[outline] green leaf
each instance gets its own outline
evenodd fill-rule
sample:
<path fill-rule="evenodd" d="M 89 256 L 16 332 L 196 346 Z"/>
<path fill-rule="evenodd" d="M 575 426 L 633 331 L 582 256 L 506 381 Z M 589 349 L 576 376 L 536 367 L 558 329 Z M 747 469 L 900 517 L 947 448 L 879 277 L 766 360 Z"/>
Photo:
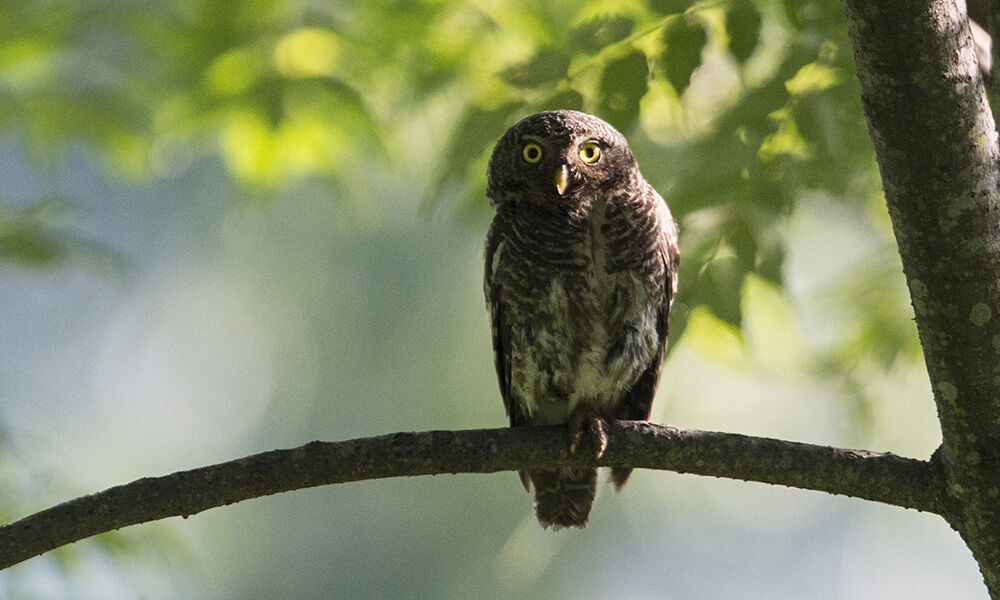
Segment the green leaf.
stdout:
<path fill-rule="evenodd" d="M 54 223 L 64 215 L 67 209 L 67 204 L 59 199 L 53 198 L 45 198 L 22 207 L 16 208 L 0 204 L 0 261 L 14 262 L 29 266 L 42 267 L 50 265 L 64 258 L 66 254 L 65 245 L 54 230 Z"/>
<path fill-rule="evenodd" d="M 506 82 L 517 87 L 528 88 L 539 87 L 543 85 L 556 83 L 564 77 L 570 62 L 570 56 L 554 48 L 542 47 L 534 55 L 527 60 L 507 68 L 498 75 Z"/>
<path fill-rule="evenodd" d="M 724 236 L 727 244 L 734 253 L 734 257 L 744 269 L 749 270 L 753 268 L 756 251 L 756 242 L 752 228 L 746 219 L 742 218 L 742 214 L 737 213 L 726 225 L 724 229 Z"/>
<path fill-rule="evenodd" d="M 465 174 L 468 167 L 486 152 L 490 151 L 495 143 L 510 124 L 510 117 L 525 106 L 519 102 L 512 102 L 490 109 L 474 105 L 468 108 L 451 134 L 443 162 L 435 185 L 431 187 L 430 199 L 435 197 L 452 178 Z M 485 172 L 477 176 L 480 180 L 485 177 Z"/>
<path fill-rule="evenodd" d="M 21 206 L 11 206 L 0 202 L 0 262 L 8 262 L 34 268 L 48 268 L 69 263 L 73 266 L 110 278 L 124 275 L 131 265 L 121 253 L 104 244 L 68 227 L 64 224 L 72 214 L 73 206 L 69 200 L 56 196 L 42 198 Z"/>
<path fill-rule="evenodd" d="M 804 23 L 802 19 L 800 19 L 800 12 L 804 3 L 802 0 L 783 0 L 782 5 L 784 15 L 789 24 L 796 29 L 801 29 Z"/>
<path fill-rule="evenodd" d="M 690 0 L 650 0 L 649 5 L 650 9 L 658 14 L 665 15 L 681 13 L 688 9 L 692 3 Z"/>
<path fill-rule="evenodd" d="M 578 92 L 572 89 L 569 89 L 558 92 L 537 105 L 537 112 L 548 110 L 565 109 L 580 110 L 584 110 L 584 97 Z"/>
<path fill-rule="evenodd" d="M 779 233 L 782 227 L 780 215 L 767 205 L 755 202 L 751 199 L 742 199 L 739 208 L 724 226 L 725 241 L 742 268 L 749 272 L 755 273 L 772 282 L 780 284 L 782 280 L 781 269 L 784 257 L 783 242 Z"/>
<path fill-rule="evenodd" d="M 570 32 L 570 39 L 573 49 L 589 53 L 594 53 L 609 45 L 626 38 L 633 31 L 634 21 L 625 15 L 602 15 L 574 27 Z"/>
<path fill-rule="evenodd" d="M 729 36 L 729 49 L 738 62 L 744 62 L 750 57 L 757 45 L 759 40 L 762 22 L 761 14 L 750 0 L 736 0 L 726 14 L 725 26 Z"/>
<path fill-rule="evenodd" d="M 0 234 L 0 260 L 24 264 L 39 267 L 47 266 L 65 257 L 65 251 L 64 247 L 38 228 L 21 226 L 9 228 Z"/>
<path fill-rule="evenodd" d="M 691 17 L 683 17 L 673 20 L 664 30 L 664 38 L 665 48 L 661 62 L 663 71 L 666 78 L 680 96 L 689 86 L 692 73 L 701 63 L 702 52 L 707 42 L 707 35 L 699 19 Z"/>
<path fill-rule="evenodd" d="M 746 338 L 751 344 L 756 361 L 776 369 L 785 369 L 794 368 L 801 359 L 804 351 L 803 341 L 798 332 L 796 312 L 789 296 L 781 286 L 765 280 L 753 274 L 748 274 L 741 291 L 744 320 L 742 330 Z"/>
<path fill-rule="evenodd" d="M 748 271 L 735 257 L 722 257 L 707 263 L 702 270 L 695 285 L 699 287 L 697 294 L 699 303 L 706 305 L 717 318 L 738 328 L 742 321 L 741 298 L 741 291 L 744 279 Z"/>
<path fill-rule="evenodd" d="M 698 306 L 691 311 L 688 320 L 685 340 L 698 353 L 714 362 L 734 368 L 744 364 L 746 357 L 746 349 L 741 329 L 720 319 L 704 306 Z M 676 346 L 676 339 L 671 330 L 671 338 Z"/>
<path fill-rule="evenodd" d="M 784 240 L 777 234 L 776 229 L 759 233 L 755 272 L 762 277 L 778 285 L 784 285 L 783 269 L 785 254 Z"/>
<path fill-rule="evenodd" d="M 620 130 L 626 130 L 635 122 L 639 113 L 639 101 L 648 89 L 649 75 L 649 67 L 645 54 L 639 51 L 634 51 L 624 57 L 610 61 L 605 65 L 600 84 L 600 115 Z"/>
<path fill-rule="evenodd" d="M 898 257 L 893 247 L 886 245 L 847 271 L 824 290 L 824 300 L 831 306 L 840 308 L 847 307 L 853 312 L 840 338 L 840 347 L 836 349 L 842 363 L 858 363 L 865 359 L 873 361 L 883 369 L 889 369 L 896 360 L 904 358 L 910 361 L 920 361 L 921 350 Z"/>

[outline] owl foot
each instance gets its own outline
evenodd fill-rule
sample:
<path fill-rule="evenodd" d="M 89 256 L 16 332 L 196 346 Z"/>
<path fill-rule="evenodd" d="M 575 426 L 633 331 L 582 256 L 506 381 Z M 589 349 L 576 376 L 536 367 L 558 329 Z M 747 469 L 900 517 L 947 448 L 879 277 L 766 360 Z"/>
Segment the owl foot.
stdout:
<path fill-rule="evenodd" d="M 567 425 L 570 435 L 571 442 L 570 447 L 570 453 L 574 453 L 585 430 L 593 442 L 595 450 L 595 459 L 600 459 L 604 452 L 607 446 L 608 440 L 605 428 L 605 422 L 603 418 L 592 413 L 576 412 L 571 416 Z"/>

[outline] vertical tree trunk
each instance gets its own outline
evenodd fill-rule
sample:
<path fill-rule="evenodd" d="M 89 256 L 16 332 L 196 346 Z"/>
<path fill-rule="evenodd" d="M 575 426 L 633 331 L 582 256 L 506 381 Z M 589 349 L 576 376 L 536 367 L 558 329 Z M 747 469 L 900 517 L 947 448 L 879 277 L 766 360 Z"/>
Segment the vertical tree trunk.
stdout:
<path fill-rule="evenodd" d="M 845 0 L 864 108 L 877 155 L 886 198 L 900 252 L 944 439 L 939 454 L 948 478 L 946 519 L 963 537 L 978 562 L 992 598 L 1000 600 L 1000 206 L 998 192 L 998 140 L 977 62 L 963 0 Z"/>

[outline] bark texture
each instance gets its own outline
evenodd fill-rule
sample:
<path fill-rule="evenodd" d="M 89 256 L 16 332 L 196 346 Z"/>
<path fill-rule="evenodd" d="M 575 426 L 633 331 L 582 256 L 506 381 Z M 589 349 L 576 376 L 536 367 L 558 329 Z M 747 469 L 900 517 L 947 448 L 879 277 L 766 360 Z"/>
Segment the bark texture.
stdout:
<path fill-rule="evenodd" d="M 1000 600 L 1000 278 L 1000 206 L 998 202 L 998 151 L 996 130 L 977 63 L 964 2 L 953 0 L 845 0 L 863 102 L 882 177 L 884 190 L 906 276 L 942 430 L 943 444 L 939 452 L 948 485 L 944 516 L 963 537 L 976 558 L 992 598 Z"/>
<path fill-rule="evenodd" d="M 592 466 L 594 453 L 584 443 L 576 454 L 569 454 L 566 428 L 557 426 L 393 434 L 333 443 L 313 442 L 295 449 L 271 451 L 224 463 L 160 477 L 142 479 L 63 503 L 0 528 L 0 569 L 92 535 L 131 525 L 174 516 L 187 516 L 212 508 L 256 497 L 312 486 L 380 478 L 448 473 L 487 473 L 557 466 Z M 680 429 L 641 422 L 623 421 L 608 423 L 608 447 L 598 465 L 621 467 L 642 467 L 763 482 L 852 496 L 930 512 L 940 512 L 945 483 L 939 464 L 872 452 L 841 449 L 733 434 Z"/>
<path fill-rule="evenodd" d="M 996 102 L 1000 88 L 1000 44 L 993 43 L 1000 35 L 1000 2 L 979 0 L 978 4 L 986 6 L 976 6 L 980 24 L 985 23 L 985 28 L 989 38 L 990 71 L 989 82 L 989 88 L 993 98 L 992 102 L 994 121 L 999 121 L 997 108 L 1000 103 Z M 972 7 L 970 5 L 970 18 Z"/>

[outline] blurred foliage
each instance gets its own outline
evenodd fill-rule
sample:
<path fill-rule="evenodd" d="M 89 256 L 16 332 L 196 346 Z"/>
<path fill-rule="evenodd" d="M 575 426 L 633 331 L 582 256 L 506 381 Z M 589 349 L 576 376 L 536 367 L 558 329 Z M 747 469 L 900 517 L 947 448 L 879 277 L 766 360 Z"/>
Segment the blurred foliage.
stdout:
<path fill-rule="evenodd" d="M 923 357 L 905 286 L 886 284 L 900 278 L 901 264 L 894 244 L 886 244 L 833 281 L 824 299 L 828 309 L 838 316 L 842 327 L 834 341 L 816 355 L 813 365 L 815 375 L 838 382 L 845 398 L 851 401 L 855 424 L 867 431 L 873 424 L 872 412 L 878 401 L 878 395 L 871 390 L 871 383 L 900 364 L 913 366 L 921 364 Z"/>
<path fill-rule="evenodd" d="M 0 206 L 0 256 L 5 260 L 36 266 L 47 266 L 63 258 L 66 253 L 66 244 L 53 235 L 50 225 L 63 211 L 58 202 L 40 200 L 22 208 L 16 208 L 8 206 Z"/>
<path fill-rule="evenodd" d="M 447 208 L 481 226 L 489 210 L 485 197 L 485 165 L 494 141 L 515 121 L 540 109 L 571 108 L 593 112 L 620 128 L 630 140 L 645 175 L 666 198 L 681 227 L 681 284 L 671 321 L 672 348 L 684 333 L 694 349 L 734 369 L 750 363 L 779 374 L 801 369 L 846 391 L 862 424 L 874 399 L 868 381 L 900 364 L 918 365 L 921 357 L 895 246 L 882 204 L 877 169 L 860 102 L 842 5 L 821 0 L 590 0 L 462 2 L 415 0 L 348 2 L 305 0 L 164 0 L 0 0 L 0 132 L 38 165 L 53 165 L 82 145 L 114 177 L 128 181 L 170 180 L 188 172 L 204 158 L 218 158 L 244 197 L 261 198 L 306 184 L 379 193 L 374 179 L 389 173 L 410 184 L 428 207 L 440 207 L 444 197 L 461 199 Z M 836 333 L 817 346 L 805 348 L 786 280 L 789 224 L 808 193 L 861 214 L 881 248 L 822 286 L 813 299 L 834 314 Z M 0 198 L 0 261 L 45 269 L 69 260 L 111 273 L 123 270 L 126 259 L 72 227 L 73 198 Z M 122 537 L 100 538 L 109 551 L 121 549 Z M 335 202 L 352 202 L 349 193 L 332 193 Z M 845 249 L 835 242 L 823 250 L 834 255 Z M 24 513 L 6 504 L 0 508 L 7 516 Z M 379 315 L 403 309 L 379 305 Z"/>
<path fill-rule="evenodd" d="M 120 277 L 128 268 L 129 260 L 120 253 L 75 231 L 72 225 L 73 217 L 73 203 L 68 199 L 57 197 L 49 197 L 36 200 L 20 206 L 0 204 L 0 260 L 40 269 L 46 268 L 69 261 L 94 273 L 109 278 Z"/>
<path fill-rule="evenodd" d="M 186 0 L 156 3 L 137 1 L 3 0 L 0 11 L 0 129 L 15 134 L 23 150 L 40 161 L 51 161 L 69 146 L 82 141 L 100 153 L 112 174 L 129 178 L 169 178 L 185 171 L 198 156 L 219 155 L 234 179 L 252 190 L 265 191 L 313 178 L 337 185 L 365 168 L 422 169 L 430 181 L 423 190 L 430 205 L 447 190 L 461 190 L 463 212 L 482 213 L 485 163 L 493 142 L 515 120 L 534 111 L 557 107 L 582 109 L 602 116 L 630 136 L 646 177 L 665 194 L 682 227 L 682 283 L 672 327 L 675 336 L 685 329 L 688 313 L 699 305 L 739 333 L 743 316 L 740 290 L 750 274 L 782 286 L 786 222 L 803 190 L 821 190 L 835 201 L 862 207 L 879 195 L 877 173 L 862 113 L 842 7 L 817 0 L 719 0 L 694 3 L 670 0 L 463 3 L 407 0 L 358 3 L 260 0 L 232 3 Z M 47 201 L 0 212 L 0 258 L 45 266 L 66 256 L 67 244 L 51 232 Z M 871 332 L 895 332 L 906 305 L 896 297 L 878 310 L 864 310 L 849 354 L 884 362 L 903 338 Z M 415 167 L 410 125 L 434 106 L 445 110 Z M 871 295 L 854 288 L 851 301 L 866 306 Z"/>
<path fill-rule="evenodd" d="M 0 101 L 5 106 L 0 127 L 14 132 L 31 155 L 50 158 L 74 140 L 90 141 L 117 175 L 164 178 L 185 169 L 197 154 L 220 153 L 234 177 L 251 185 L 274 186 L 309 176 L 337 180 L 352 175 L 356 156 L 379 156 L 391 165 L 407 160 L 412 147 L 396 134 L 428 104 L 448 97 L 453 118 L 437 173 L 439 185 L 455 177 L 468 181 L 470 206 L 482 211 L 483 161 L 497 136 L 518 117 L 543 108 L 570 107 L 596 112 L 636 139 L 653 182 L 668 188 L 672 206 L 681 218 L 703 211 L 704 226 L 684 229 L 697 243 L 687 263 L 707 285 L 687 286 L 721 318 L 738 325 L 739 312 L 727 298 L 750 271 L 780 282 L 781 242 L 774 233 L 802 187 L 819 187 L 845 196 L 861 177 L 871 179 L 872 155 L 859 104 L 846 31 L 839 6 L 801 0 L 620 3 L 601 2 L 501 3 L 384 2 L 343 5 L 302 0 L 223 3 L 191 0 L 159 3 L 51 0 L 27 4 L 8 0 L 0 5 Z"/>
<path fill-rule="evenodd" d="M 821 190 L 835 201 L 862 207 L 879 195 L 877 173 L 861 107 L 842 7 L 818 0 L 590 1 L 472 3 L 406 0 L 358 3 L 262 0 L 232 3 L 186 0 L 156 3 L 137 1 L 0 1 L 0 129 L 14 133 L 25 151 L 40 161 L 51 160 L 80 140 L 100 152 L 113 175 L 130 178 L 169 178 L 185 171 L 198 156 L 219 155 L 234 179 L 250 189 L 265 192 L 311 178 L 337 185 L 364 169 L 422 170 L 429 206 L 448 189 L 466 198 L 460 211 L 476 214 L 488 210 L 483 194 L 485 163 L 494 140 L 519 117 L 544 108 L 574 108 L 594 112 L 614 124 L 631 139 L 645 174 L 666 196 L 682 227 L 682 283 L 672 324 L 675 337 L 685 329 L 688 313 L 700 305 L 739 334 L 743 316 L 741 292 L 748 275 L 782 286 L 786 224 L 803 190 Z M 65 257 L 67 246 L 49 230 L 44 201 L 24 208 L 0 211 L 0 258 L 45 266 Z M 863 307 L 848 354 L 885 364 L 896 345 L 912 344 L 913 335 L 896 336 L 898 319 L 909 312 L 899 292 L 872 311 L 870 289 L 857 278 L 847 301 Z M 439 120 L 415 167 L 410 125 L 433 107 L 443 107 L 448 118 Z"/>
<path fill-rule="evenodd" d="M 842 6 L 820 0 L 664 0 L 531 2 L 515 0 L 484 3 L 407 0 L 349 3 L 308 0 L 248 0 L 243 2 L 107 0 L 0 0 L 0 126 L 34 160 L 50 163 L 81 142 L 100 154 L 110 174 L 127 179 L 171 178 L 183 173 L 200 157 L 219 156 L 234 180 L 256 195 L 312 179 L 337 187 L 367 171 L 417 173 L 429 206 L 447 191 L 462 196 L 459 213 L 481 215 L 489 209 L 484 197 L 486 159 L 494 141 L 518 118 L 542 109 L 575 108 L 597 113 L 630 138 L 645 175 L 666 197 L 682 228 L 681 286 L 671 327 L 675 341 L 691 322 L 706 338 L 743 340 L 747 282 L 782 291 L 788 221 L 804 191 L 819 190 L 834 201 L 862 210 L 879 197 L 878 177 L 861 107 Z M 884 285 L 887 278 L 902 282 L 891 245 L 868 265 L 832 284 L 828 294 L 852 316 L 843 336 L 821 352 L 822 373 L 835 377 L 855 372 L 863 362 L 886 368 L 898 358 L 920 360 L 903 287 Z M 39 266 L 53 265 L 86 241 L 58 227 L 60 215 L 46 199 L 25 206 L 0 208 L 0 259 Z M 414 145 L 413 123 L 430 119 L 429 134 Z"/>

